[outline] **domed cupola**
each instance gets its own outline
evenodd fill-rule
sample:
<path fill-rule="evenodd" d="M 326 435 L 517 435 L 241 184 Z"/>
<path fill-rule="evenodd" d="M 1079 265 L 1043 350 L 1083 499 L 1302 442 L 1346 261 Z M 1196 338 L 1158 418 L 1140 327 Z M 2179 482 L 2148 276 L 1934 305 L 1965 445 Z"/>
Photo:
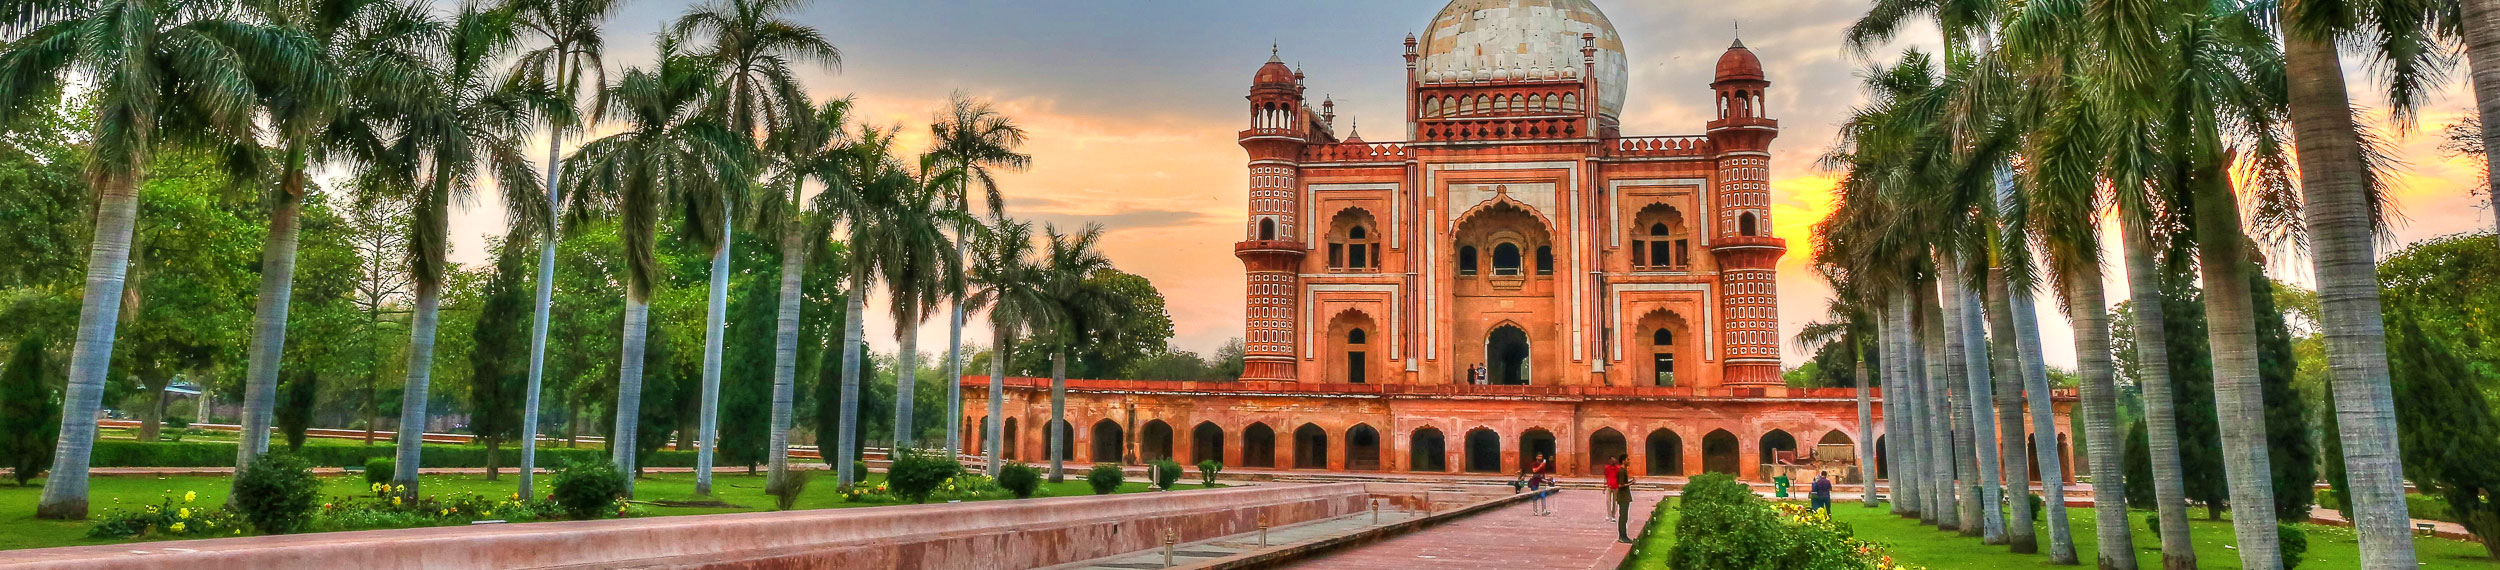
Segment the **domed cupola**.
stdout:
<path fill-rule="evenodd" d="M 1260 67 L 1254 76 L 1253 83 L 1253 89 L 1270 88 L 1291 89 L 1297 85 L 1296 72 L 1284 63 L 1278 55 L 1276 49 L 1272 47 L 1270 60 Z"/>
<path fill-rule="evenodd" d="M 1714 83 L 1732 81 L 1761 81 L 1765 79 L 1761 62 L 1755 54 L 1742 43 L 1740 39 L 1735 41 L 1717 62 Z"/>
<path fill-rule="evenodd" d="M 1420 38 L 1419 76 L 1425 83 L 1536 81 L 1579 78 L 1582 67 L 1583 34 L 1593 35 L 1597 50 L 1595 72 L 1599 115 L 1619 118 L 1625 100 L 1629 66 L 1620 34 L 1603 13 L 1589 0 L 1452 0 L 1433 18 Z"/>

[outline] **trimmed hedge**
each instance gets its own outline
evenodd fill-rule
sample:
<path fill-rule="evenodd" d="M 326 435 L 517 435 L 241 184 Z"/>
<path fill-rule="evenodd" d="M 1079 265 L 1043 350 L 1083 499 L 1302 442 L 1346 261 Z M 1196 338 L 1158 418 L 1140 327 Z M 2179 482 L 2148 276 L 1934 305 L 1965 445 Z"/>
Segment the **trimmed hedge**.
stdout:
<path fill-rule="evenodd" d="M 236 454 L 236 442 L 163 442 L 145 443 L 133 441 L 102 440 L 95 443 L 90 465 L 94 467 L 232 467 Z M 362 466 L 374 458 L 391 459 L 397 455 L 393 445 L 350 445 L 307 445 L 294 455 L 315 466 L 324 467 Z M 423 467 L 484 467 L 487 451 L 483 446 L 427 445 L 422 455 Z M 571 463 L 605 462 L 610 454 L 602 449 L 541 447 L 538 451 L 540 467 L 551 467 Z M 644 455 L 639 464 L 648 467 L 693 467 L 696 455 L 689 451 L 659 451 Z M 517 446 L 501 449 L 499 465 L 514 466 L 520 461 Z"/>

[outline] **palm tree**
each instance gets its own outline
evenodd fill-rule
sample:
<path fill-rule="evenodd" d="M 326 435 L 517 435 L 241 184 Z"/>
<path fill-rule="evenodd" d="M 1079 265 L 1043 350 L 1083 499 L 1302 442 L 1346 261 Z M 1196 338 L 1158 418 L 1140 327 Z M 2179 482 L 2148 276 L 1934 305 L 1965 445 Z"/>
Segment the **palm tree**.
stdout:
<path fill-rule="evenodd" d="M 866 298 L 877 274 L 881 257 L 869 253 L 864 245 L 877 242 L 876 233 L 883 231 L 885 206 L 916 182 L 892 154 L 895 129 L 862 128 L 857 140 L 843 149 L 826 167 L 827 188 L 815 198 L 815 210 L 830 219 L 842 221 L 851 251 L 845 270 L 850 282 L 847 287 L 840 394 L 837 454 L 828 460 L 834 463 L 840 487 L 847 488 L 866 474 L 854 472 L 852 459 L 858 456 L 858 393 Z"/>
<path fill-rule="evenodd" d="M 1118 315 L 1110 295 L 1087 285 L 1087 279 L 1097 272 L 1111 268 L 1109 260 L 1099 252 L 1097 245 L 1103 232 L 1101 226 L 1089 223 L 1075 234 L 1063 234 L 1054 226 L 1044 226 L 1048 244 L 1039 271 L 1040 290 L 1050 303 L 1049 313 L 1054 316 L 1046 330 L 1037 328 L 1039 339 L 1050 347 L 1052 368 L 1051 406 L 1052 416 L 1047 435 L 1051 466 L 1049 482 L 1064 481 L 1062 430 L 1070 428 L 1065 419 L 1066 363 L 1068 352 L 1081 349 L 1101 339 L 1097 337 L 1110 332 L 1109 321 Z"/>
<path fill-rule="evenodd" d="M 34 2 L 9 11 L 4 22 L 13 40 L 0 49 L 0 112 L 12 120 L 49 107 L 74 79 L 92 87 L 82 95 L 96 104 L 85 177 L 96 194 L 95 226 L 79 320 L 67 381 L 57 448 L 37 513 L 43 519 L 84 519 L 87 514 L 87 475 L 96 428 L 93 419 L 100 407 L 118 323 L 138 204 L 138 190 L 155 153 L 182 145 L 217 146 L 253 140 L 256 79 L 321 78 L 313 50 L 299 34 L 234 18 L 215 2 L 192 0 L 120 0 L 101 2 Z M 234 54 L 217 58 L 193 57 L 201 53 Z"/>
<path fill-rule="evenodd" d="M 992 169 L 1019 171 L 1029 166 L 1031 157 L 1016 150 L 1025 140 L 1025 130 L 987 104 L 957 93 L 950 97 L 949 105 L 930 125 L 933 143 L 928 153 L 936 166 L 961 171 L 951 188 L 944 189 L 952 208 L 959 211 L 970 211 L 970 183 L 978 182 L 983 191 L 989 217 L 994 221 L 1004 218 L 1003 198 L 998 189 Z M 949 385 L 947 449 L 950 455 L 956 452 L 961 439 L 957 432 L 962 423 L 961 388 L 962 331 L 966 317 L 966 287 L 959 283 L 949 286 L 952 294 L 946 377 Z M 968 234 L 977 227 L 953 228 L 958 241 L 969 243 Z"/>
<path fill-rule="evenodd" d="M 430 29 L 422 11 L 407 4 L 378 0 L 319 2 L 264 0 L 243 4 L 261 20 L 301 34 L 319 54 L 328 80 L 266 91 L 263 100 L 280 146 L 280 183 L 271 196 L 271 218 L 263 252 L 263 266 L 247 366 L 241 433 L 246 434 L 237 447 L 236 474 L 267 450 L 276 394 L 277 375 L 284 344 L 300 226 L 297 219 L 306 187 L 307 167 L 331 155 L 378 147 L 372 116 L 357 107 L 374 107 L 348 98 L 385 99 L 395 95 L 377 87 L 420 74 L 421 44 Z"/>
<path fill-rule="evenodd" d="M 2026 404 L 2045 498 L 2045 518 L 2050 534 L 2050 561 L 2055 564 L 2079 564 L 2065 505 L 2063 454 L 2059 445 L 2051 401 L 2052 387 L 2047 378 L 2035 304 L 2025 272 L 2016 272 L 2007 279 L 2016 352 L 2019 358 L 2022 390 L 2029 395 Z M 2029 249 L 2018 241 L 2009 243 L 2003 251 L 2006 259 L 2028 259 Z"/>
<path fill-rule="evenodd" d="M 705 4 L 688 11 L 670 26 L 669 35 L 682 39 L 702 33 L 711 43 L 694 54 L 709 61 L 721 86 L 706 112 L 719 116 L 735 136 L 744 137 L 751 148 L 758 147 L 764 132 L 779 130 L 809 115 L 811 104 L 789 66 L 792 62 L 813 60 L 838 67 L 841 54 L 814 29 L 783 19 L 784 14 L 800 5 L 799 0 L 730 0 Z M 702 203 L 689 205 L 688 214 L 712 255 L 702 378 L 695 493 L 709 495 L 718 421 L 718 404 L 726 314 L 727 275 L 734 216 L 745 204 L 746 183 L 711 186 L 724 192 L 714 195 L 685 197 Z"/>
<path fill-rule="evenodd" d="M 2293 127 L 2310 251 L 2318 281 L 2337 422 L 2349 482 L 2348 494 L 2365 568 L 2415 568 L 2404 489 L 2373 244 L 2382 213 L 2380 193 L 2348 96 L 2337 44 L 2369 46 L 2389 74 L 2389 99 L 2398 119 L 2409 118 L 2446 50 L 2432 49 L 2436 9 L 2416 0 L 2358 5 L 2336 2 L 2284 2 L 2280 4 L 2290 121 Z"/>
<path fill-rule="evenodd" d="M 649 329 L 650 296 L 659 270 L 653 252 L 661 209 L 683 196 L 708 194 L 707 187 L 746 183 L 751 145 L 701 108 L 714 97 L 714 74 L 706 60 L 681 54 L 675 41 L 663 38 L 656 69 L 629 69 L 616 84 L 608 86 L 595 115 L 623 123 L 626 130 L 585 144 L 571 160 L 568 195 L 581 198 L 570 211 L 576 218 L 598 213 L 619 217 L 625 250 L 627 286 L 615 426 L 609 444 L 614 463 L 629 476 L 627 490 L 630 494 L 635 466 L 645 345 Z"/>
<path fill-rule="evenodd" d="M 448 204 L 472 195 L 483 176 L 491 175 L 499 185 L 508 213 L 523 224 L 545 209 L 534 167 L 523 154 L 521 137 L 536 116 L 561 105 L 544 86 L 506 83 L 495 77 L 492 68 L 513 53 L 518 41 L 510 9 L 462 7 L 443 28 L 431 70 L 413 90 L 418 97 L 405 112 L 391 172 L 407 175 L 399 180 L 415 193 L 410 256 L 415 295 L 407 373 L 397 437 L 397 466 L 394 485 L 404 485 L 403 496 L 417 498 L 435 335 L 448 248 Z"/>
<path fill-rule="evenodd" d="M 1797 347 L 1809 350 L 1847 350 L 1853 365 L 1860 437 L 1857 445 L 1864 505 L 1871 508 L 1877 506 L 1874 477 L 1874 427 L 1865 352 L 1869 339 L 1877 328 L 1871 311 L 1866 307 L 1845 266 L 1830 261 L 1834 248 L 1818 244 L 1816 271 L 1835 292 L 1828 304 L 1826 320 L 1806 324 L 1794 337 Z"/>
<path fill-rule="evenodd" d="M 756 215 L 760 231 L 778 235 L 781 241 L 782 273 L 778 303 L 771 426 L 767 453 L 770 468 L 767 491 L 778 495 L 787 476 L 788 436 L 793 420 L 803 271 L 813 242 L 821 242 L 827 229 L 824 217 L 806 207 L 803 197 L 804 183 L 811 176 L 831 187 L 842 186 L 838 161 L 845 151 L 850 99 L 837 99 L 820 104 L 808 118 L 776 132 L 767 144 L 771 157 L 778 161 L 774 180 L 766 185 L 771 191 L 762 195 Z"/>
<path fill-rule="evenodd" d="M 974 288 L 965 301 L 967 307 L 988 309 L 993 335 L 986 433 L 987 474 L 994 477 L 1000 472 L 1003 448 L 1015 444 L 1004 439 L 1003 422 L 1003 384 L 1008 356 L 1019 331 L 1027 329 L 1046 329 L 1051 323 L 1054 306 L 1042 287 L 1042 268 L 1034 262 L 1034 238 L 1031 223 L 993 216 L 987 230 L 975 233 L 972 251 L 976 262 L 967 268 L 968 278 Z"/>
<path fill-rule="evenodd" d="M 513 67 L 516 82 L 552 86 L 555 96 L 568 103 L 580 101 L 586 88 L 594 98 L 606 83 L 603 56 L 604 49 L 603 24 L 621 4 L 620 0 L 516 0 L 516 24 L 524 35 L 536 37 L 542 46 L 519 55 Z M 568 196 L 561 193 L 562 143 L 567 135 L 579 134 L 583 126 L 574 113 L 550 113 L 546 115 L 547 142 L 546 175 L 548 214 L 539 241 L 539 257 L 525 401 L 523 411 L 518 491 L 522 497 L 535 497 L 534 481 L 541 394 L 558 242 L 561 238 L 559 214 L 567 209 Z"/>
<path fill-rule="evenodd" d="M 963 171 L 952 169 L 924 171 L 924 176 L 899 186 L 882 202 L 875 228 L 867 241 L 852 244 L 857 256 L 876 256 L 881 279 L 888 289 L 891 315 L 896 321 L 895 339 L 899 342 L 892 449 L 901 450 L 912 448 L 917 430 L 914 417 L 919 327 L 930 315 L 942 294 L 962 282 L 961 257 L 947 228 L 978 225 L 967 213 L 949 207 L 942 190 Z"/>

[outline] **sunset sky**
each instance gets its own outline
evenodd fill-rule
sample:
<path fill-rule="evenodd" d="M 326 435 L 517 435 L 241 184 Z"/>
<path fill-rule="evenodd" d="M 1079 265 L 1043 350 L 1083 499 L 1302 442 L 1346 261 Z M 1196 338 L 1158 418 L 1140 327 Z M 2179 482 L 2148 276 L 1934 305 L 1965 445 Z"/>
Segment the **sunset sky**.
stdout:
<path fill-rule="evenodd" d="M 878 125 L 905 125 L 905 147 L 925 146 L 929 118 L 954 90 L 990 100 L 1029 129 L 1033 169 L 1002 178 L 1010 215 L 1072 227 L 1092 220 L 1110 228 L 1104 248 L 1117 266 L 1150 279 L 1166 294 L 1177 331 L 1174 347 L 1204 354 L 1242 332 L 1242 265 L 1230 254 L 1246 209 L 1245 155 L 1233 138 L 1247 121 L 1244 94 L 1272 44 L 1307 73 L 1312 97 L 1334 96 L 1343 126 L 1353 122 L 1373 141 L 1400 140 L 1402 39 L 1424 26 L 1446 0 L 1202 2 L 1127 0 L 1047 1 L 815 1 L 794 18 L 821 29 L 845 55 L 841 69 L 811 69 L 803 76 L 817 99 L 854 96 L 861 116 Z M 1923 30 L 1861 58 L 1842 46 L 1840 31 L 1866 8 L 1867 0 L 1794 0 L 1778 2 L 1680 2 L 1597 0 L 1622 35 L 1631 61 L 1630 95 L 1622 120 L 1626 135 L 1698 134 L 1709 108 L 1709 68 L 1737 32 L 1762 59 L 1770 81 L 1768 111 L 1785 129 L 1773 148 L 1774 226 L 1791 248 L 1779 269 L 1783 334 L 1822 316 L 1828 291 L 1808 272 L 1809 228 L 1829 211 L 1834 175 L 1813 166 L 1849 107 L 1861 102 L 1857 73 L 1870 64 L 1892 61 L 1904 47 L 1933 45 L 1935 33 Z M 2479 174 L 2472 163 L 2440 155 L 2435 134 L 2472 103 L 2460 74 L 2440 91 L 2409 136 L 2387 130 L 2407 164 L 2396 196 L 2403 221 L 2394 232 L 2399 243 L 2491 226 L 2491 213 L 2465 192 Z M 607 29 L 610 71 L 651 61 L 653 33 L 691 5 L 681 0 L 629 0 Z M 483 199 L 455 216 L 454 260 L 484 263 L 486 237 L 501 234 L 503 213 Z M 2071 340 L 2054 306 L 2042 306 L 2051 364 L 2072 366 Z M 871 311 L 868 332 L 884 351 L 895 345 L 885 311 Z M 2379 109 L 2364 67 L 2351 64 L 2357 102 Z M 2306 260 L 2282 260 L 2270 273 L 2306 283 Z M 923 350 L 942 350 L 946 332 L 942 322 L 923 328 Z M 1789 349 L 1791 365 L 1811 355 Z"/>

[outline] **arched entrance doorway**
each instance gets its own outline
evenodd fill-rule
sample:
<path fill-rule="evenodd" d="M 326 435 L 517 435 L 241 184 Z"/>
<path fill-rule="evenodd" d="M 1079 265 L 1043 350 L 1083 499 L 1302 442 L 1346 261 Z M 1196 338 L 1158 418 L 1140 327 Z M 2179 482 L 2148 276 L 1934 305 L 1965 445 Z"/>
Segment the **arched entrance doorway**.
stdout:
<path fill-rule="evenodd" d="M 1324 430 L 1314 424 L 1306 423 L 1295 431 L 1293 435 L 1294 469 L 1327 469 L 1327 452 L 1328 442 Z"/>
<path fill-rule="evenodd" d="M 1467 472 L 1499 473 L 1501 469 L 1501 437 L 1490 429 L 1478 428 L 1468 432 L 1465 437 L 1464 460 Z"/>
<path fill-rule="evenodd" d="M 1020 446 L 1019 425 L 1017 418 L 1011 417 L 1005 419 L 1002 431 L 1000 449 L 1003 458 L 1010 460 L 1020 459 L 1019 450 Z"/>
<path fill-rule="evenodd" d="M 1091 431 L 1090 461 L 1097 463 L 1125 463 L 1123 458 L 1125 446 L 1124 433 L 1119 424 L 1108 418 L 1095 423 Z"/>
<path fill-rule="evenodd" d="M 1765 465 L 1793 463 L 1798 462 L 1797 441 L 1793 436 L 1783 430 L 1774 429 L 1763 435 L 1759 441 L 1758 464 Z"/>
<path fill-rule="evenodd" d="M 1518 463 L 1523 469 L 1534 466 L 1539 458 L 1545 458 L 1549 460 L 1548 468 L 1560 473 L 1560 459 L 1556 454 L 1556 442 L 1551 432 L 1541 428 L 1533 428 L 1520 435 L 1520 455 Z"/>
<path fill-rule="evenodd" d="M 1045 431 L 1055 428 L 1058 435 L 1057 459 L 1068 461 L 1074 461 L 1074 441 L 1072 424 L 1065 419 L 1052 421 L 1046 425 Z M 1050 459 L 1051 452 L 1049 448 L 1048 437 L 1046 432 L 1043 452 L 1045 461 Z"/>
<path fill-rule="evenodd" d="M 1415 431 L 1410 437 L 1410 460 L 1408 466 L 1410 471 L 1421 472 L 1446 472 L 1446 447 L 1445 436 L 1436 428 L 1423 428 Z"/>
<path fill-rule="evenodd" d="M 1516 325 L 1506 323 L 1497 327 L 1488 335 L 1486 343 L 1486 357 L 1489 383 L 1497 385 L 1526 385 L 1530 376 L 1529 343 L 1526 333 Z"/>
<path fill-rule="evenodd" d="M 1381 470 L 1381 442 L 1378 432 L 1373 428 L 1365 424 L 1357 424 L 1346 431 L 1347 442 L 1345 468 L 1354 471 L 1372 471 Z"/>
<path fill-rule="evenodd" d="M 1738 441 L 1734 435 L 1724 430 L 1715 430 L 1705 435 L 1702 446 L 1704 464 L 1703 468 L 1705 472 L 1722 473 L 1733 475 L 1739 473 L 1739 456 Z"/>
<path fill-rule="evenodd" d="M 1141 444 L 1138 460 L 1140 464 L 1161 459 L 1173 458 L 1174 436 L 1172 428 L 1160 419 L 1149 421 L 1141 430 Z"/>
<path fill-rule="evenodd" d="M 1243 429 L 1243 467 L 1274 468 L 1276 455 L 1276 436 L 1274 430 L 1263 423 L 1254 423 Z"/>
<path fill-rule="evenodd" d="M 1665 427 L 1654 430 L 1645 438 L 1646 474 L 1650 476 L 1679 476 L 1683 474 L 1682 453 L 1683 443 L 1679 435 Z"/>
<path fill-rule="evenodd" d="M 1371 316 L 1359 310 L 1347 309 L 1331 319 L 1327 329 L 1327 353 L 1334 360 L 1325 363 L 1328 381 L 1361 384 L 1376 379 L 1376 357 L 1383 354 L 1373 349 L 1381 344 L 1377 333 L 1381 331 Z"/>
<path fill-rule="evenodd" d="M 1603 467 L 1611 464 L 1618 455 L 1628 455 L 1626 440 L 1620 432 L 1610 428 L 1602 428 L 1591 435 L 1587 449 L 1586 473 L 1593 474 L 1603 473 Z"/>
<path fill-rule="evenodd" d="M 1224 437 L 1223 429 L 1211 422 L 1202 422 L 1193 428 L 1191 464 L 1195 464 L 1210 460 L 1222 462 L 1224 457 L 1223 451 Z"/>

